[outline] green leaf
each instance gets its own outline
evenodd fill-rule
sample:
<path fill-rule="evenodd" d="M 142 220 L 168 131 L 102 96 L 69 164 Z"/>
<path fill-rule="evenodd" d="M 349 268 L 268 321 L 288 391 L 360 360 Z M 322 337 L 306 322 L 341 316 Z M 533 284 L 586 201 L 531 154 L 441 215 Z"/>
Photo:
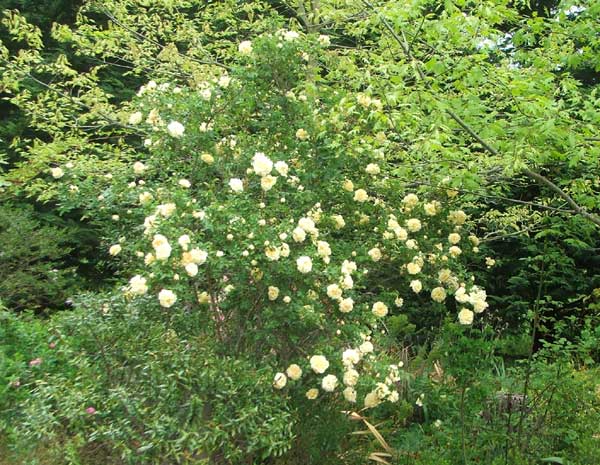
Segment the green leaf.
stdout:
<path fill-rule="evenodd" d="M 549 463 L 564 464 L 564 462 L 562 458 L 558 457 L 549 457 L 541 459 L 540 458 L 540 462 Z"/>

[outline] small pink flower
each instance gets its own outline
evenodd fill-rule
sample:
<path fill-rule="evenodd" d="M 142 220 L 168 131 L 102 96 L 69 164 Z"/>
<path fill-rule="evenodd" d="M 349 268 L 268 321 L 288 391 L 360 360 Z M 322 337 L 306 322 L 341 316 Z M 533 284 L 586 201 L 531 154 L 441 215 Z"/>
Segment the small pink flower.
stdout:
<path fill-rule="evenodd" d="M 34 359 L 29 362 L 29 366 L 31 366 L 32 367 L 41 365 L 42 361 L 42 359 L 41 358 L 38 358 Z"/>
<path fill-rule="evenodd" d="M 19 380 L 16 380 L 11 383 L 14 388 L 16 388 L 20 387 L 21 384 Z"/>
<path fill-rule="evenodd" d="M 86 413 L 90 414 L 91 415 L 95 414 L 96 413 L 96 409 L 95 408 L 90 406 L 91 407 L 86 408 Z"/>
<path fill-rule="evenodd" d="M 50 344 L 49 342 L 49 347 L 50 349 L 54 349 L 56 347 L 56 343 L 55 342 L 51 342 Z"/>

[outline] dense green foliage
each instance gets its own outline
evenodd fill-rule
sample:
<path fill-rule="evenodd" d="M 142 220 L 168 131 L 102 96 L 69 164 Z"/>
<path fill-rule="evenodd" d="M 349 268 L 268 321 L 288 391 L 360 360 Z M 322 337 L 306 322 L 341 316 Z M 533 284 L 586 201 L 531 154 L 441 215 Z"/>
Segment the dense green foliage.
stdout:
<path fill-rule="evenodd" d="M 262 1 L 131 0 L 30 2 L 5 0 L 0 31 L 0 87 L 3 122 L 0 137 L 0 463 L 79 464 L 356 464 L 370 461 L 388 464 L 598 464 L 600 448 L 600 235 L 600 83 L 600 6 L 597 2 L 543 1 Z"/>

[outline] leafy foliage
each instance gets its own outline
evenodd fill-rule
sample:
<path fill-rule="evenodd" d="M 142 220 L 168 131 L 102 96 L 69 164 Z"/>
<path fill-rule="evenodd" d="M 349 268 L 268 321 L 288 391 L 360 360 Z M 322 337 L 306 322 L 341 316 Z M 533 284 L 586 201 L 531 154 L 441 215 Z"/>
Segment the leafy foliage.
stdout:
<path fill-rule="evenodd" d="M 10 309 L 52 307 L 80 287 L 74 310 L 54 315 L 47 325 L 3 312 L 3 332 L 11 334 L 2 375 L 8 401 L 1 405 L 16 422 L 2 424 L 19 460 L 28 460 L 43 450 L 59 461 L 65 450 L 69 463 L 92 463 L 95 450 L 112 463 L 359 463 L 364 455 L 379 463 L 596 463 L 598 399 L 594 365 L 598 360 L 598 297 L 599 113 L 597 2 L 427 1 L 214 2 L 109 0 L 84 2 L 79 9 L 29 10 L 27 15 L 6 7 L 0 46 L 0 86 L 10 111 L 2 136 L 2 196 L 10 200 L 0 234 L 9 248 L 2 286 Z M 364 442 L 352 440 L 353 419 L 367 427 Z M 57 268 L 61 279 L 48 279 L 48 270 Z M 360 408 L 362 415 L 340 412 Z"/>

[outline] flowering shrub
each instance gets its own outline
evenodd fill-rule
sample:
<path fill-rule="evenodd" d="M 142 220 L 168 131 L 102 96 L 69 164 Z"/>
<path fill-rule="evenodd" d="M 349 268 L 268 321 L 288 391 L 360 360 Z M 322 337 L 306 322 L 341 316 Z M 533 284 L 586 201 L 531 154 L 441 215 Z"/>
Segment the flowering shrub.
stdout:
<path fill-rule="evenodd" d="M 166 320 L 177 314 L 197 313 L 203 325 L 197 332 L 217 341 L 218 351 L 229 354 L 254 354 L 258 362 L 273 367 L 273 388 L 311 399 L 342 393 L 346 403 L 375 407 L 382 401 L 397 402 L 398 363 L 391 363 L 385 353 L 394 339 L 386 332 L 386 319 L 410 309 L 420 325 L 438 325 L 447 316 L 467 326 L 487 307 L 485 292 L 466 271 L 465 258 L 478 251 L 478 238 L 468 233 L 467 216 L 453 201 L 455 192 L 442 186 L 425 194 L 398 189 L 388 155 L 386 134 L 381 131 L 358 143 L 344 143 L 342 118 L 364 122 L 362 130 L 370 134 L 369 116 L 381 109 L 381 101 L 362 94 L 340 97 L 325 87 L 317 88 L 309 77 L 319 72 L 309 58 L 327 45 L 321 38 L 303 37 L 290 30 L 240 43 L 238 65 L 226 72 L 208 73 L 195 83 L 147 82 L 131 103 L 128 121 L 143 137 L 134 161 L 111 175 L 110 184 L 97 191 L 99 215 L 118 216 L 105 250 L 120 264 L 124 299 L 143 301 L 143 307 L 160 309 Z M 77 202 L 77 191 L 70 188 L 69 168 L 49 167 L 50 177 L 60 168 L 65 202 Z"/>

